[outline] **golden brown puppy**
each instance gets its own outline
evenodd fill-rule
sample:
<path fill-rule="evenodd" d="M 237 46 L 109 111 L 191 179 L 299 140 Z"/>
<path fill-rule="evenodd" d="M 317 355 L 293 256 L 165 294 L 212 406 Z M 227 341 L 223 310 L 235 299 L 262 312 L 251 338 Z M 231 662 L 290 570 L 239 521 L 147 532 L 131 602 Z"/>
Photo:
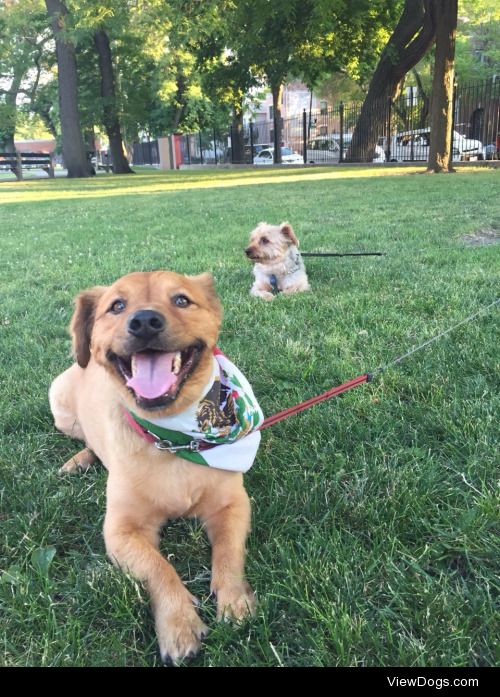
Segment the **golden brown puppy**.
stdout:
<path fill-rule="evenodd" d="M 250 507 L 240 471 L 219 469 L 185 459 L 163 448 L 164 440 L 141 431 L 143 421 L 163 423 L 197 413 L 204 434 L 212 421 L 233 428 L 220 409 L 207 407 L 207 399 L 217 387 L 223 394 L 214 362 L 214 350 L 221 321 L 221 308 L 209 274 L 192 277 L 161 271 L 125 275 L 109 287 L 96 287 L 79 294 L 71 324 L 73 347 L 77 362 L 53 381 L 49 396 L 56 427 L 66 434 L 84 441 L 88 447 L 62 467 L 63 472 L 88 467 L 97 455 L 108 470 L 107 499 L 104 533 L 107 552 L 114 562 L 145 583 L 150 593 L 162 659 L 175 662 L 196 653 L 207 629 L 194 608 L 195 599 L 186 589 L 174 569 L 159 552 L 159 529 L 168 518 L 196 516 L 203 522 L 212 545 L 212 592 L 217 595 L 218 617 L 226 615 L 239 619 L 254 610 L 254 595 L 244 578 L 245 541 L 249 530 Z M 252 461 L 258 446 L 258 431 L 241 440 L 254 443 Z M 212 454 L 237 447 L 232 443 L 207 451 Z M 180 446 L 187 457 L 198 457 L 189 452 L 192 446 Z M 227 466 L 237 470 L 237 452 Z M 228 397 L 224 409 L 234 406 Z"/>
<path fill-rule="evenodd" d="M 249 244 L 245 250 L 246 257 L 254 263 L 253 271 L 255 279 L 250 293 L 265 300 L 272 300 L 274 296 L 273 291 L 287 294 L 306 291 L 310 288 L 303 260 L 298 250 L 299 242 L 289 222 L 283 222 L 279 225 L 271 225 L 262 221 L 251 233 Z"/>

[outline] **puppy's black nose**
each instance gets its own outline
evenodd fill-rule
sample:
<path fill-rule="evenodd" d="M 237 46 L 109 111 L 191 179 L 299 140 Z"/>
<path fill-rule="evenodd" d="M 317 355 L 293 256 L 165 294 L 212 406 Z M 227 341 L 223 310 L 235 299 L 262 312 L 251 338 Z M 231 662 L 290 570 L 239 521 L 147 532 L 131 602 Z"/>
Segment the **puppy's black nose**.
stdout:
<path fill-rule="evenodd" d="M 246 250 L 245 248 L 245 252 L 246 256 L 251 257 L 252 255 L 252 250 L 251 248 L 247 248 Z"/>
<path fill-rule="evenodd" d="M 127 324 L 128 332 L 139 338 L 149 339 L 155 336 L 165 329 L 166 323 L 164 316 L 158 312 L 151 310 L 139 310 L 130 317 Z"/>

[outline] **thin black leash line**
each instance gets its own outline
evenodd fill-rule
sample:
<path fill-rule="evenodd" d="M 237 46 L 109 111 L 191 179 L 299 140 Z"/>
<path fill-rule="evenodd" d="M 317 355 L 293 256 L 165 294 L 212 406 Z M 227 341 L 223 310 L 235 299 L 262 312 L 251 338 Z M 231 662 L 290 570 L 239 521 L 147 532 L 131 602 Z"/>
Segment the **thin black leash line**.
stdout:
<path fill-rule="evenodd" d="M 391 251 L 383 252 L 366 252 L 344 253 L 316 252 L 301 252 L 302 257 L 335 257 L 358 256 L 399 256 L 406 252 L 414 257 L 417 254 L 424 254 L 428 252 L 474 250 L 494 247 L 498 242 L 487 242 L 476 244 L 469 244 L 465 243 L 458 245 L 435 246 L 421 247 L 409 250 L 395 249 Z"/>
<path fill-rule="evenodd" d="M 375 376 L 400 363 L 411 355 L 424 348 L 450 333 L 459 327 L 473 320 L 477 317 L 486 313 L 491 308 L 500 303 L 500 298 L 497 298 L 496 300 L 481 308 L 476 312 L 422 343 L 412 347 L 410 350 L 386 364 L 368 372 L 369 377 L 369 381 L 373 380 Z"/>
<path fill-rule="evenodd" d="M 316 252 L 318 253 L 310 252 L 301 252 L 301 256 L 306 257 L 339 257 L 376 256 L 384 256 L 387 254 L 384 252 L 367 252 L 345 253 L 324 253 Z"/>

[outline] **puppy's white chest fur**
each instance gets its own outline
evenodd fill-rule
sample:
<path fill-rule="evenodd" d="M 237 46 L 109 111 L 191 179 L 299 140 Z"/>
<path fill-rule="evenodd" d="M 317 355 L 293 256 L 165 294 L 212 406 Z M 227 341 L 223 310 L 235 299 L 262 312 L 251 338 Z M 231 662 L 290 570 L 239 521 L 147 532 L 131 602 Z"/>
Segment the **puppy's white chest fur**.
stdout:
<path fill-rule="evenodd" d="M 295 290 L 305 290 L 309 289 L 304 262 L 296 246 L 290 246 L 284 256 L 277 260 L 270 261 L 267 263 L 256 263 L 253 270 L 256 281 L 270 284 L 272 275 L 275 277 L 278 291 L 286 291 L 292 288 Z"/>

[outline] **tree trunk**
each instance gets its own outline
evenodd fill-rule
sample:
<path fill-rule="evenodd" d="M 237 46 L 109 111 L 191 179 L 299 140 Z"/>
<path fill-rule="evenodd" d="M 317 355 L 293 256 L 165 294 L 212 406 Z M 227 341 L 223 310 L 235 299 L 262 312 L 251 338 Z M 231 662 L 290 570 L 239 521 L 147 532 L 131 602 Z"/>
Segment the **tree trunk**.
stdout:
<path fill-rule="evenodd" d="M 440 0 L 405 0 L 403 13 L 387 45 L 383 51 L 373 76 L 354 131 L 352 141 L 346 161 L 355 162 L 367 162 L 373 159 L 378 138 L 385 132 L 386 110 L 389 99 L 393 99 L 397 96 L 402 79 L 421 59 L 433 44 L 435 36 L 434 5 L 439 5 Z"/>
<path fill-rule="evenodd" d="M 441 0 L 436 6 L 436 46 L 435 61 L 432 90 L 430 123 L 431 133 L 428 165 L 427 172 L 447 172 L 454 171 L 452 167 L 452 145 L 454 62 L 458 7 L 458 0 Z"/>
<path fill-rule="evenodd" d="M 231 162 L 237 164 L 244 164 L 244 149 L 243 116 L 243 109 L 241 103 L 233 106 L 233 117 L 231 127 Z"/>
<path fill-rule="evenodd" d="M 15 134 L 17 122 L 17 100 L 24 72 L 17 69 L 14 65 L 14 75 L 12 81 L 8 90 L 4 90 L 5 98 L 2 110 L 0 126 L 0 151 L 8 153 L 12 153 L 16 152 L 15 143 Z"/>
<path fill-rule="evenodd" d="M 282 114 L 281 109 L 283 90 L 283 83 L 281 82 L 278 84 L 272 84 L 271 87 L 273 102 L 274 139 L 274 164 L 282 164 L 281 150 L 282 132 Z"/>
<path fill-rule="evenodd" d="M 179 68 L 176 80 L 177 88 L 176 96 L 175 100 L 177 105 L 172 125 L 172 132 L 175 133 L 178 129 L 178 128 L 183 116 L 186 104 L 186 100 L 185 95 L 187 87 L 186 81 L 182 73 Z"/>
<path fill-rule="evenodd" d="M 13 153 L 16 151 L 14 142 L 17 117 L 17 108 L 16 104 L 17 94 L 17 90 L 13 93 L 10 89 L 6 94 L 2 112 L 3 120 L 0 136 L 0 150 L 7 153 Z"/>
<path fill-rule="evenodd" d="M 77 72 L 75 50 L 69 38 L 65 35 L 67 8 L 60 0 L 45 0 L 48 14 L 51 19 L 55 39 L 58 68 L 58 86 L 63 158 L 68 172 L 68 177 L 88 177 L 91 173 L 91 167 L 86 154 L 80 126 L 77 91 Z"/>
<path fill-rule="evenodd" d="M 125 156 L 116 102 L 114 76 L 110 44 L 108 36 L 105 31 L 100 30 L 94 34 L 94 41 L 98 55 L 101 78 L 101 93 L 103 108 L 104 120 L 104 124 L 109 141 L 114 173 L 122 174 L 133 173 Z"/>
<path fill-rule="evenodd" d="M 0 150 L 6 153 L 15 153 L 16 151 L 14 137 L 11 133 L 7 136 L 4 136 L 0 145 Z"/>
<path fill-rule="evenodd" d="M 10 88 L 5 94 L 5 99 L 2 123 L 0 134 L 0 151 L 7 153 L 16 153 L 15 140 L 15 133 L 17 121 L 17 98 L 21 83 L 21 76 L 15 76 Z M 22 171 L 18 156 L 16 165 L 12 170 L 18 180 L 22 179 Z"/>

